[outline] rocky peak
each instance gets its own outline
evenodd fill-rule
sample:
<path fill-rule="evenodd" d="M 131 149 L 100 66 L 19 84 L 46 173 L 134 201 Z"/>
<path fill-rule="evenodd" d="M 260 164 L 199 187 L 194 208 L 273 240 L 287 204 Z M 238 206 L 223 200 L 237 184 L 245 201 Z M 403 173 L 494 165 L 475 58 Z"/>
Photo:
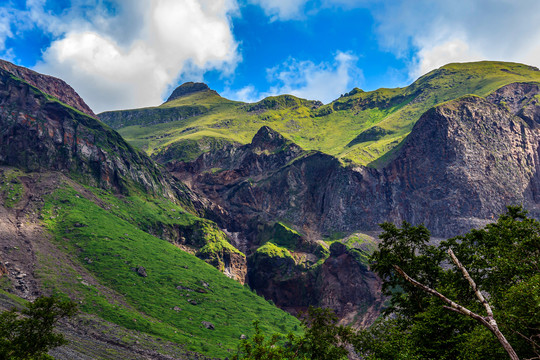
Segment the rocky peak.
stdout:
<path fill-rule="evenodd" d="M 0 68 L 0 146 L 0 164 L 17 167 L 29 171 L 62 171 L 83 178 L 86 183 L 121 192 L 127 192 L 134 186 L 174 199 L 176 195 L 166 174 L 161 173 L 160 169 L 145 155 L 132 148 L 120 135 L 96 119 L 80 112 L 49 96 L 42 90 Z M 40 80 L 47 77 L 34 76 Z M 21 69 L 21 73 L 31 73 Z"/>
<path fill-rule="evenodd" d="M 96 118 L 96 116 L 90 108 L 84 101 L 75 91 L 74 89 L 62 80 L 54 77 L 38 73 L 29 69 L 15 65 L 9 62 L 0 59 L 0 69 L 4 70 L 16 77 L 43 91 L 43 92 L 56 98 L 62 102 L 92 117 Z"/>
<path fill-rule="evenodd" d="M 218 95 L 218 93 L 208 87 L 205 83 L 191 82 L 186 82 L 175 89 L 172 93 L 167 100 L 167 102 L 174 100 L 178 98 L 196 93 L 201 92 L 209 92 Z"/>
<path fill-rule="evenodd" d="M 257 150 L 265 151 L 265 150 L 273 152 L 286 146 L 293 147 L 300 149 L 297 145 L 290 141 L 286 139 L 279 133 L 271 128 L 267 126 L 263 126 L 257 132 L 251 141 L 251 147 Z"/>

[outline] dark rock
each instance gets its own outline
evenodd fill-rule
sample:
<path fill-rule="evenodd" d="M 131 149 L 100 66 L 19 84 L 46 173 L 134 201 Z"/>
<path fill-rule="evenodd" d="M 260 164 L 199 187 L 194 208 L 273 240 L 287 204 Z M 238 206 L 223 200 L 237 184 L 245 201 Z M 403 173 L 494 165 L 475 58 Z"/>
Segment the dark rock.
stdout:
<path fill-rule="evenodd" d="M 80 96 L 74 91 L 74 89 L 62 80 L 51 76 L 41 74 L 26 68 L 18 66 L 3 60 L 0 60 L 0 68 L 8 72 L 25 81 L 31 85 L 58 99 L 65 104 L 69 105 L 90 116 L 96 118 L 96 116 L 93 112 Z"/>
<path fill-rule="evenodd" d="M 57 95 L 47 85 L 55 86 L 57 80 L 29 71 L 30 76 L 38 76 L 35 86 L 21 74 L 23 69 L 14 70 L 16 76 L 21 75 L 24 81 L 14 77 L 12 73 L 5 70 L 6 63 L 0 61 L 0 144 L 0 165 L 14 166 L 27 171 L 63 171 L 83 177 L 88 185 L 97 186 L 121 193 L 128 193 L 133 186 L 139 187 L 151 193 L 162 195 L 172 200 L 181 198 L 190 203 L 189 189 L 174 181 L 170 175 L 163 171 L 149 158 L 129 145 L 120 135 L 93 117 L 82 113 L 50 98 L 48 94 Z M 66 90 L 60 100 L 76 108 L 75 104 L 68 102 L 67 98 L 75 99 L 73 94 Z"/>
<path fill-rule="evenodd" d="M 144 267 L 140 266 L 131 269 L 136 272 L 138 272 L 136 273 L 142 277 L 147 277 L 146 269 Z"/>
<path fill-rule="evenodd" d="M 215 330 L 215 326 L 211 322 L 203 321 L 202 320 L 201 324 L 208 329 L 213 330 Z"/>
<path fill-rule="evenodd" d="M 333 242 L 329 248 L 331 256 L 336 257 L 343 254 L 347 251 L 347 246 L 340 242 Z"/>
<path fill-rule="evenodd" d="M 206 84 L 202 83 L 186 82 L 175 89 L 172 93 L 167 100 L 167 102 L 185 96 L 200 92 L 208 91 L 217 94 L 214 90 L 211 90 Z"/>

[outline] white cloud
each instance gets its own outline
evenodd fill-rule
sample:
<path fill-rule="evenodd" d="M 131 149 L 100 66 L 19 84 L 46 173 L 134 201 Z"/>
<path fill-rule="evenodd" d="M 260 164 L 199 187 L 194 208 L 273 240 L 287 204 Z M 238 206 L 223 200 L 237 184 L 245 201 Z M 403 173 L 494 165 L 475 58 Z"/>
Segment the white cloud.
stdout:
<path fill-rule="evenodd" d="M 385 2 L 383 6 L 372 10 L 378 23 L 377 30 L 382 47 L 401 57 L 412 58 L 410 72 L 412 78 L 450 62 L 461 62 L 481 60 L 493 60 L 523 62 L 531 65 L 540 66 L 540 2 L 536 0 L 522 0 L 518 2 L 511 0 L 456 0 L 452 1 L 440 0 L 402 0 L 390 2 Z"/>
<path fill-rule="evenodd" d="M 449 63 L 458 62 L 476 61 L 485 60 L 482 55 L 470 48 L 466 41 L 457 38 L 455 39 L 451 39 L 441 44 L 429 44 L 420 48 L 410 69 L 410 74 L 411 78 L 417 78 L 432 70 L 440 67 Z"/>
<path fill-rule="evenodd" d="M 286 94 L 290 94 L 302 98 L 313 100 L 319 100 L 325 103 L 330 102 L 359 84 L 363 81 L 362 71 L 356 67 L 357 57 L 349 53 L 337 52 L 332 63 L 324 62 L 317 64 L 309 60 L 301 61 L 290 59 L 282 64 L 266 70 L 269 83 L 274 84 L 267 92 L 257 92 L 255 88 L 250 85 L 236 91 L 228 89 L 222 94 L 231 99 L 248 102 L 255 102 L 265 97 Z"/>
<path fill-rule="evenodd" d="M 238 90 L 234 90 L 229 88 L 225 89 L 221 94 L 226 98 L 249 103 L 255 102 L 262 99 L 263 95 L 259 94 L 253 85 L 248 85 Z"/>
<path fill-rule="evenodd" d="M 95 112 L 114 109 L 148 106 L 158 104 L 178 79 L 192 75 L 198 76 L 208 70 L 216 69 L 225 73 L 233 71 L 240 58 L 232 31 L 231 16 L 238 11 L 236 0 L 115 0 L 107 2 L 100 0 L 72 0 L 70 8 L 59 14 L 53 14 L 47 9 L 47 0 L 27 0 L 26 10 L 15 12 L 7 29 L 16 27 L 20 32 L 36 27 L 53 37 L 51 44 L 44 52 L 42 61 L 34 67 L 38 71 L 59 77 L 73 86 Z M 8 34 L 0 12 L 0 50 L 3 39 L 14 34 Z"/>
<path fill-rule="evenodd" d="M 339 52 L 336 55 L 333 63 L 324 63 L 316 64 L 310 61 L 298 61 L 293 59 L 285 64 L 268 70 L 268 77 L 270 81 L 278 82 L 278 85 L 273 87 L 270 92 L 274 94 L 281 94 L 285 93 L 294 95 L 302 98 L 317 100 L 327 103 L 337 98 L 342 94 L 350 90 L 354 85 L 358 85 L 361 81 L 362 77 L 362 72 L 356 66 L 357 57 L 349 53 Z"/>

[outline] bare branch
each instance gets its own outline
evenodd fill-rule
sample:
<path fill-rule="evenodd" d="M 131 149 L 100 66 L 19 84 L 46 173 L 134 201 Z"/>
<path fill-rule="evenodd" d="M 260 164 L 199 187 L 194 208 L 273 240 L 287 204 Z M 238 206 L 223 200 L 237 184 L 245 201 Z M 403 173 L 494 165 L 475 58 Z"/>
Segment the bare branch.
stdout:
<path fill-rule="evenodd" d="M 420 283 L 409 276 L 398 266 L 394 264 L 394 269 L 407 281 L 413 285 L 421 289 L 426 292 L 431 294 L 439 298 L 445 302 L 450 306 L 445 308 L 449 308 L 453 311 L 458 312 L 462 314 L 470 317 L 478 321 L 484 325 L 487 323 L 487 319 L 471 311 L 449 299 L 445 296 L 435 290 L 428 287 Z"/>
<path fill-rule="evenodd" d="M 449 305 L 443 307 L 450 310 L 470 317 L 478 321 L 492 332 L 497 338 L 509 356 L 513 360 L 520 360 L 510 344 L 499 330 L 490 307 L 485 299 L 478 289 L 475 283 L 465 268 L 459 261 L 450 248 L 449 253 L 457 267 L 459 268 L 473 289 L 477 297 L 482 303 L 488 312 L 488 316 L 484 317 L 473 312 L 449 299 L 445 296 L 435 290 L 428 287 L 420 283 L 408 275 L 397 265 L 392 265 L 398 274 L 408 282 L 426 292 L 437 297 Z"/>
<path fill-rule="evenodd" d="M 478 288 L 476 284 L 469 274 L 465 267 L 462 265 L 453 252 L 452 249 L 448 249 L 448 253 L 458 268 L 462 273 L 464 277 L 469 283 L 476 296 L 479 300 L 486 310 L 488 317 L 493 318 L 493 313 L 491 308 L 489 304 L 486 300 L 483 295 Z"/>

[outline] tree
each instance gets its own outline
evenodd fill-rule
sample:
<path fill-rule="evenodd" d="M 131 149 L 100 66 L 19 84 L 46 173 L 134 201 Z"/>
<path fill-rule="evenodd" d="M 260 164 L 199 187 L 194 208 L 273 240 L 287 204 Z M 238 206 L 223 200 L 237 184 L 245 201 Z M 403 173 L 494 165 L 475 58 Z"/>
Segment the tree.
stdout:
<path fill-rule="evenodd" d="M 385 325 L 378 324 L 378 333 L 371 334 L 371 339 L 377 338 L 381 341 L 397 341 L 395 336 L 404 337 L 401 341 L 408 349 L 396 349 L 395 355 L 400 351 L 407 351 L 420 358 L 445 359 L 476 359 L 481 358 L 504 359 L 508 356 L 498 344 L 496 338 L 476 319 L 460 316 L 448 309 L 449 304 L 440 297 L 433 297 L 421 287 L 413 283 L 410 279 L 440 294 L 476 314 L 487 312 L 485 301 L 478 301 L 479 294 L 488 301 L 501 332 L 505 334 L 520 358 L 539 359 L 540 322 L 538 315 L 540 311 L 540 289 L 538 285 L 540 270 L 540 223 L 527 217 L 525 211 L 519 207 L 509 207 L 507 211 L 499 217 L 498 221 L 479 230 L 473 230 L 467 234 L 441 242 L 438 246 L 430 244 L 429 232 L 422 225 L 414 226 L 404 222 L 401 228 L 388 223 L 381 225 L 384 230 L 379 248 L 372 256 L 373 263 L 372 268 L 384 279 L 383 292 L 392 297 L 386 314 L 392 314 L 395 326 L 387 339 L 380 331 Z M 370 334 L 364 332 L 356 348 L 374 358 L 385 358 L 380 356 L 382 347 L 370 346 Z M 448 250 L 452 250 L 461 265 L 453 266 Z M 464 276 L 463 269 L 467 269 L 468 278 Z M 472 287 L 469 279 L 475 279 Z"/>
<path fill-rule="evenodd" d="M 73 316 L 76 312 L 76 304 L 69 300 L 61 300 L 56 297 L 40 297 L 33 302 L 28 303 L 24 309 L 19 313 L 15 308 L 0 314 L 0 358 L 5 359 L 33 359 L 37 360 L 46 359 L 53 359 L 46 353 L 51 349 L 65 344 L 66 341 L 63 335 L 53 332 L 54 328 L 61 318 Z"/>
<path fill-rule="evenodd" d="M 275 334 L 266 340 L 260 329 L 257 322 L 255 322 L 255 335 L 250 339 L 244 340 L 240 345 L 238 353 L 231 358 L 235 360 L 239 359 L 260 360 L 302 359 L 319 360 L 333 360 L 346 359 L 349 352 L 348 346 L 353 340 L 354 332 L 350 327 L 338 325 L 338 319 L 333 310 L 310 307 L 306 317 L 301 321 L 305 332 L 301 337 L 290 334 L 285 337 Z"/>

